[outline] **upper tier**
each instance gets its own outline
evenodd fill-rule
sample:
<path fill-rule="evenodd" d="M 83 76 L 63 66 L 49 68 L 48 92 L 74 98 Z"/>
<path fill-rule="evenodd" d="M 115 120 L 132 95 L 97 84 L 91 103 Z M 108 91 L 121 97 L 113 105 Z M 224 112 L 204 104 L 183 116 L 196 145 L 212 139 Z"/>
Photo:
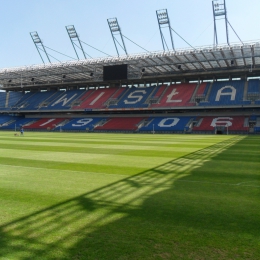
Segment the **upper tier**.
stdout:
<path fill-rule="evenodd" d="M 104 110 L 161 109 L 188 108 L 197 107 L 256 106 L 260 106 L 260 87 L 259 80 L 251 80 L 247 81 L 241 80 L 235 81 L 220 81 L 212 83 L 188 83 L 145 87 L 103 88 L 83 90 L 54 91 L 38 92 L 29 92 L 24 94 L 20 92 L 0 92 L 0 111 L 50 111 L 69 110 L 73 111 L 96 110 Z"/>

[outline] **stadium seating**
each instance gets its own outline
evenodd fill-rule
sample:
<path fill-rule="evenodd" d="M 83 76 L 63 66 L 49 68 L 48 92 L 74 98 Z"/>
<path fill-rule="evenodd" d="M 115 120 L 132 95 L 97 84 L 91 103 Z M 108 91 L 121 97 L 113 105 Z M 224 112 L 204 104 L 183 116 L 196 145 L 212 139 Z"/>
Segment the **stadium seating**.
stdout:
<path fill-rule="evenodd" d="M 244 80 L 240 80 L 236 81 L 226 81 L 214 82 L 211 89 L 208 100 L 204 102 L 200 102 L 200 106 L 220 106 L 241 105 L 246 105 L 252 103 L 249 101 L 243 101 L 245 82 Z"/>
<path fill-rule="evenodd" d="M 73 119 L 67 123 L 63 126 L 62 125 L 62 130 L 67 131 L 91 131 L 94 129 L 95 125 L 99 123 L 101 121 L 105 119 L 103 118 L 98 118 L 84 117 L 86 118 L 81 118 Z"/>
<path fill-rule="evenodd" d="M 67 90 L 69 91 L 62 92 L 62 94 L 57 96 L 57 94 L 54 99 L 52 99 L 47 107 L 47 109 L 54 110 L 70 109 L 73 104 L 73 102 L 79 98 L 79 97 L 85 93 L 85 90 Z"/>
<path fill-rule="evenodd" d="M 6 100 L 6 92 L 0 92 L 0 109 L 5 108 Z"/>
<path fill-rule="evenodd" d="M 5 130 L 14 130 L 19 129 L 22 125 L 23 127 L 28 126 L 38 120 L 35 118 L 29 118 L 17 117 L 13 117 L 10 121 L 0 127 L 0 129 Z"/>
<path fill-rule="evenodd" d="M 28 98 L 26 101 L 28 105 L 27 106 L 22 109 L 24 110 L 36 110 L 40 109 L 42 103 L 55 93 L 54 91 L 47 91 L 45 92 L 38 92 Z"/>
<path fill-rule="evenodd" d="M 28 92 L 24 94 L 22 94 L 22 96 L 18 99 L 19 98 L 15 95 L 13 95 L 17 98 L 17 102 L 15 103 L 13 103 L 12 107 L 11 104 L 8 106 L 14 110 L 24 109 L 25 107 L 29 105 L 29 99 L 37 92 Z"/>
<path fill-rule="evenodd" d="M 56 131 L 60 130 L 69 131 L 103 131 L 176 132 L 196 133 L 201 132 L 214 133 L 218 127 L 233 133 L 256 133 L 260 132 L 260 118 L 256 107 L 255 114 L 248 116 L 210 116 L 210 112 L 205 116 L 198 117 L 186 116 L 184 112 L 182 116 L 168 116 L 148 113 L 147 116 L 129 115 L 116 117 L 109 115 L 97 115 L 91 112 L 91 116 L 78 115 L 78 118 L 67 118 L 64 116 L 57 118 L 57 116 L 41 118 L 26 118 L 17 115 L 22 115 L 30 111 L 34 112 L 38 111 L 42 113 L 59 111 L 64 109 L 74 111 L 81 110 L 86 112 L 93 109 L 114 110 L 126 110 L 157 109 L 165 113 L 168 108 L 179 107 L 181 112 L 183 108 L 199 105 L 206 108 L 229 106 L 260 104 L 260 100 L 254 99 L 250 99 L 251 95 L 258 98 L 260 94 L 260 81 L 256 79 L 247 82 L 242 80 L 232 81 L 221 81 L 212 83 L 190 84 L 184 84 L 162 85 L 147 87 L 130 87 L 92 88 L 85 90 L 50 91 L 40 92 L 0 92 L 0 107 L 1 113 L 8 113 L 11 115 L 0 115 L 0 130 L 15 130 L 22 126 L 27 130 Z"/>
<path fill-rule="evenodd" d="M 197 123 L 197 125 L 193 127 L 193 132 L 200 131 L 209 131 L 213 133 L 215 131 L 216 127 L 217 126 L 221 126 L 225 127 L 229 130 L 227 131 L 242 132 L 248 132 L 249 128 L 248 126 L 245 126 L 245 119 L 247 119 L 243 116 L 220 116 L 216 117 L 210 116 L 206 116 L 208 117 L 197 118 L 198 125 Z"/>
<path fill-rule="evenodd" d="M 159 103 L 150 105 L 152 108 L 159 107 L 180 107 L 193 106 L 196 104 L 190 102 L 193 94 L 197 85 L 198 84 L 175 84 L 165 88 L 161 95 L 162 95 L 159 99 Z"/>
<path fill-rule="evenodd" d="M 165 90 L 168 86 L 169 85 L 161 85 L 157 87 L 155 86 L 157 88 L 156 91 L 155 91 L 153 96 L 151 97 L 156 98 L 158 98 L 159 99 Z"/>
<path fill-rule="evenodd" d="M 256 93 L 260 94 L 260 81 L 257 79 L 253 79 L 255 80 L 249 80 L 248 83 L 248 94 L 251 94 Z"/>
<path fill-rule="evenodd" d="M 20 92 L 16 92 L 10 91 L 9 94 L 8 103 L 7 101 L 8 105 L 8 108 L 12 108 L 24 95 L 24 93 Z"/>
<path fill-rule="evenodd" d="M 260 117 L 258 116 L 251 117 L 241 116 L 206 116 L 202 117 L 182 116 L 165 116 L 157 117 L 153 116 L 141 117 L 135 117 L 131 116 L 125 117 L 93 117 L 67 118 L 27 118 L 14 116 L 2 115 L 0 118 L 0 130 L 14 130 L 19 128 L 22 126 L 28 130 L 39 130 L 44 131 L 48 130 L 57 131 L 61 130 L 66 131 L 127 131 L 150 132 L 154 131 L 157 132 L 184 132 L 188 133 L 191 132 L 198 133 L 203 132 L 214 133 L 218 127 L 223 127 L 223 131 L 228 131 L 231 133 L 249 133 L 249 121 L 255 121 L 254 132 L 259 132 L 260 128 Z"/>
<path fill-rule="evenodd" d="M 249 80 L 246 93 L 245 80 L 239 80 L 235 81 L 222 81 L 211 83 L 202 83 L 198 86 L 194 83 L 187 83 L 146 87 L 117 87 L 82 90 L 52 91 L 40 92 L 30 92 L 24 93 L 18 92 L 0 93 L 0 110 L 8 110 L 8 109 L 25 111 L 36 110 L 70 110 L 115 109 L 138 109 L 147 108 L 151 109 L 162 108 L 185 107 L 196 106 L 196 99 L 201 97 L 199 105 L 204 107 L 219 106 L 250 105 L 251 102 L 246 95 L 251 95 L 255 94 L 260 96 L 260 80 Z M 254 100 L 254 104 L 260 104 L 260 100 L 258 96 Z"/>
<path fill-rule="evenodd" d="M 15 122 L 16 118 L 16 117 L 11 116 L 7 115 L 1 115 L 0 118 L 0 127 L 1 127 L 8 122 L 14 120 Z"/>
<path fill-rule="evenodd" d="M 210 85 L 210 83 L 201 83 L 198 88 L 196 95 L 201 96 L 206 96 L 208 89 Z"/>
<path fill-rule="evenodd" d="M 52 92 L 50 96 L 46 99 L 44 101 L 40 106 L 40 110 L 55 110 L 55 109 L 51 107 L 51 104 L 53 104 L 64 96 L 65 92 L 66 91 L 55 91 L 57 92 Z"/>
<path fill-rule="evenodd" d="M 260 127 L 255 127 L 254 130 L 255 133 L 260 133 Z"/>
<path fill-rule="evenodd" d="M 167 117 L 151 117 L 147 119 L 144 123 L 144 125 L 138 130 L 141 132 L 153 132 L 151 131 L 160 132 L 166 132 L 164 131 L 171 132 L 175 132 L 173 131 L 179 132 L 183 132 L 186 126 L 188 125 L 192 118 L 190 117 L 178 117 L 171 116 Z"/>
<path fill-rule="evenodd" d="M 133 88 L 129 88 L 127 92 L 126 90 L 123 95 L 120 99 L 118 103 L 116 105 L 112 105 L 108 107 L 110 108 L 141 108 L 148 107 L 148 104 L 146 103 L 145 102 L 154 89 L 153 87 L 131 87 Z"/>
<path fill-rule="evenodd" d="M 33 123 L 28 125 L 24 125 L 24 129 L 39 130 L 52 130 L 56 128 L 68 119 L 64 118 L 42 118 L 44 119 L 40 119 Z"/>
<path fill-rule="evenodd" d="M 29 118 L 25 118 L 21 116 L 5 116 L 5 115 L 0 117 L 0 130 L 14 130 L 14 131 L 18 129 L 22 126 L 26 125 L 27 123 L 35 121 L 36 119 Z"/>
<path fill-rule="evenodd" d="M 116 92 L 111 96 L 111 98 L 118 99 L 123 95 L 124 91 L 126 91 L 127 88 L 117 88 Z"/>
<path fill-rule="evenodd" d="M 135 131 L 138 129 L 138 125 L 146 118 L 144 117 L 117 117 L 115 118 L 109 118 L 105 124 L 100 126 L 95 127 L 95 130 L 103 130 L 110 131 L 108 130 L 125 131 Z"/>
<path fill-rule="evenodd" d="M 100 88 L 96 90 L 91 90 L 87 91 L 86 95 L 83 96 L 79 105 L 77 106 L 73 106 L 73 110 L 78 109 L 87 109 L 102 108 L 106 107 L 105 101 L 106 102 L 118 89 L 116 88 Z"/>

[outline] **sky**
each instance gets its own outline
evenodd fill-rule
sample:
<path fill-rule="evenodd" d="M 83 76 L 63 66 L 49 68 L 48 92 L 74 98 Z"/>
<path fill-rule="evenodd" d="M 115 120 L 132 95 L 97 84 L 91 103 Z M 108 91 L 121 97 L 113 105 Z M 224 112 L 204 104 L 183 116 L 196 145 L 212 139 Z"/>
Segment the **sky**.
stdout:
<path fill-rule="evenodd" d="M 66 61 L 76 59 L 76 55 L 64 26 L 74 25 L 81 40 L 90 45 L 112 56 L 117 56 L 116 51 L 107 22 L 108 18 L 116 18 L 124 35 L 148 51 L 163 51 L 156 14 L 156 10 L 167 9 L 170 20 L 171 26 L 185 41 L 172 31 L 175 49 L 192 48 L 188 45 L 195 47 L 208 46 L 213 45 L 214 25 L 212 6 L 212 0 L 0 0 L 1 8 L 1 42 L 0 69 L 14 67 L 29 66 L 43 63 L 30 36 L 30 32 L 37 31 L 44 45 L 52 49 L 70 56 L 71 58 L 64 56 L 47 49 L 48 53 L 58 60 L 51 58 L 51 62 Z M 228 20 L 242 41 L 260 41 L 260 0 L 226 0 Z M 219 44 L 226 43 L 224 20 L 218 20 L 217 25 Z M 143 53 L 145 51 L 125 38 L 125 44 L 129 54 Z M 94 58 L 107 56 L 83 44 L 84 52 Z M 228 27 L 230 43 L 240 43 L 232 29 Z M 163 32 L 169 45 L 169 32 L 166 27 Z M 79 54 L 82 59 L 83 56 L 78 49 Z M 124 51 L 120 50 L 121 56 Z M 48 63 L 46 57 L 44 62 Z"/>

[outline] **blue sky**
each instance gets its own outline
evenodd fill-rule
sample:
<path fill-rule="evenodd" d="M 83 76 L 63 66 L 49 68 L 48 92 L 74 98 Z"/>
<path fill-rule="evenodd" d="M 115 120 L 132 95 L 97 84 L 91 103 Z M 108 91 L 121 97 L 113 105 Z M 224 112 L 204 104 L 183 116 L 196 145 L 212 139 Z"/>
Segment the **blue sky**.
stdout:
<path fill-rule="evenodd" d="M 46 46 L 75 58 L 76 56 L 65 28 L 66 25 L 74 25 L 82 41 L 87 43 L 115 57 L 116 52 L 107 22 L 108 18 L 117 17 L 120 26 L 124 35 L 150 51 L 161 51 L 162 47 L 156 15 L 156 10 L 167 8 L 172 28 L 194 47 L 213 45 L 213 25 L 212 0 L 0 0 L 1 8 L 1 39 L 0 43 L 1 49 L 0 68 L 27 66 L 34 64 L 43 64 L 30 36 L 30 32 L 37 31 Z M 260 37 L 260 0 L 226 0 L 229 21 L 239 36 L 244 41 L 258 41 Z M 225 27 L 223 21 L 218 21 L 218 29 L 219 43 L 225 43 Z M 125 43 L 129 54 L 144 52 L 140 48 L 125 39 Z M 175 48 L 179 49 L 190 47 L 173 32 Z M 84 45 L 85 52 L 94 57 L 106 56 Z M 229 27 L 230 42 L 240 42 L 233 32 Z M 62 61 L 71 59 L 49 51 L 51 55 Z"/>

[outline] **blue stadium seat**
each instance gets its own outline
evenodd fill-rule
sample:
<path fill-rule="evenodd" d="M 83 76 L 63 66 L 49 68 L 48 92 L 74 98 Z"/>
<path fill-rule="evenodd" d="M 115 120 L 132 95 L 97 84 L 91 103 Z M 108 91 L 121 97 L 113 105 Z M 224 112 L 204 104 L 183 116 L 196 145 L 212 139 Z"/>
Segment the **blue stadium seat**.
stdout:
<path fill-rule="evenodd" d="M 0 129 L 11 130 L 19 129 L 22 126 L 24 126 L 29 123 L 37 120 L 36 118 L 32 118 L 16 117 L 12 117 L 11 119 L 15 120 L 11 123 L 5 126 L 2 126 Z"/>
<path fill-rule="evenodd" d="M 5 108 L 6 100 L 6 92 L 0 92 L 0 109 Z"/>
<path fill-rule="evenodd" d="M 254 132 L 256 133 L 260 133 L 260 127 L 254 127 Z"/>
<path fill-rule="evenodd" d="M 38 110 L 40 105 L 46 100 L 50 97 L 56 92 L 54 91 L 48 91 L 44 92 L 38 92 L 36 93 L 32 96 L 27 99 L 27 101 L 28 105 L 22 110 Z"/>
<path fill-rule="evenodd" d="M 139 129 L 140 133 L 142 131 L 148 131 L 150 132 L 154 130 L 155 131 L 184 131 L 185 128 L 187 124 L 188 124 L 192 117 L 180 117 L 171 116 L 167 117 L 151 117 L 147 120 L 148 124 L 144 126 Z"/>
<path fill-rule="evenodd" d="M 93 130 L 95 124 L 96 124 L 104 119 L 105 118 L 96 118 L 89 117 L 85 118 L 81 118 L 73 119 L 63 126 L 62 125 L 62 130 L 76 131 L 80 131 L 85 130 L 83 131 L 89 130 L 89 131 Z"/>
<path fill-rule="evenodd" d="M 201 101 L 200 106 L 223 106 L 240 105 L 244 105 L 252 103 L 249 101 L 243 101 L 243 97 L 244 91 L 245 82 L 244 80 L 240 80 L 238 81 L 228 81 L 214 82 L 208 99 L 208 102 L 202 102 Z"/>
<path fill-rule="evenodd" d="M 133 87 L 128 91 L 124 92 L 124 96 L 122 97 L 117 105 L 112 105 L 108 107 L 111 108 L 143 108 L 148 107 L 148 104 L 143 103 L 147 100 L 147 99 L 151 93 L 154 89 L 153 87 L 145 88 L 140 88 Z"/>
<path fill-rule="evenodd" d="M 67 90 L 69 91 L 62 92 L 62 94 L 57 96 L 57 94 L 55 97 L 49 104 L 46 108 L 49 110 L 53 110 L 70 109 L 71 107 L 71 103 L 80 97 L 85 91 L 86 90 Z"/>
<path fill-rule="evenodd" d="M 16 120 L 16 117 L 11 116 L 7 115 L 1 115 L 0 120 L 0 126 L 1 128 L 3 124 L 7 123 L 7 122 L 12 120 Z"/>
<path fill-rule="evenodd" d="M 260 81 L 257 79 L 253 79 L 255 80 L 249 80 L 248 83 L 248 94 L 257 93 L 259 93 L 260 91 Z"/>
<path fill-rule="evenodd" d="M 21 92 L 16 92 L 10 91 L 9 94 L 8 104 L 8 108 L 12 108 L 25 94 Z"/>
<path fill-rule="evenodd" d="M 18 99 L 16 103 L 12 102 L 14 104 L 9 104 L 9 107 L 13 109 L 13 110 L 24 109 L 28 104 L 29 106 L 29 104 L 28 100 L 36 93 L 34 92 L 28 92 L 26 93 L 21 95 L 19 99 L 17 98 L 19 97 L 16 92 L 15 96 L 13 93 L 11 98 L 11 93 L 10 94 L 9 100 L 10 98 L 11 100 L 14 96 L 16 100 L 17 99 Z"/>

